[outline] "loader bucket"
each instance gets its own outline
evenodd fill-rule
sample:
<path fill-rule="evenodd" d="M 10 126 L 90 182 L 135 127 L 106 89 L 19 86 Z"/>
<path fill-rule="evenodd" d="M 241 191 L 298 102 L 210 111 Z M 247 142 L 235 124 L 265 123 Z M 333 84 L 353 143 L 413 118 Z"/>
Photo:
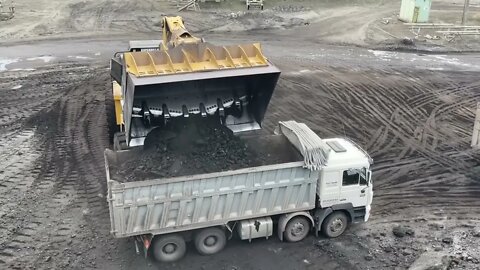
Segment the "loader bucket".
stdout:
<path fill-rule="evenodd" d="M 130 139 L 143 138 L 153 128 L 174 120 L 177 117 L 218 117 L 220 121 L 235 132 L 239 132 L 260 129 L 266 111 L 278 79 L 281 72 L 263 56 L 259 44 L 240 45 L 219 47 L 206 43 L 200 44 L 185 44 L 166 51 L 133 52 L 123 54 L 128 74 L 126 84 L 126 96 L 133 95 L 126 98 L 125 110 L 126 116 L 126 130 L 130 132 Z"/>

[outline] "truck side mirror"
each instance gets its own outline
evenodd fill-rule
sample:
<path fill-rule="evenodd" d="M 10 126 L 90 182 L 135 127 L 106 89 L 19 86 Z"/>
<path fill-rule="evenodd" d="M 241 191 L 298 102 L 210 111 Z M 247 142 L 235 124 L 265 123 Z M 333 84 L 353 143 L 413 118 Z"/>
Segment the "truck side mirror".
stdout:
<path fill-rule="evenodd" d="M 371 182 L 371 171 L 369 170 L 367 170 L 367 176 L 366 174 L 367 178 L 367 186 L 370 186 Z"/>

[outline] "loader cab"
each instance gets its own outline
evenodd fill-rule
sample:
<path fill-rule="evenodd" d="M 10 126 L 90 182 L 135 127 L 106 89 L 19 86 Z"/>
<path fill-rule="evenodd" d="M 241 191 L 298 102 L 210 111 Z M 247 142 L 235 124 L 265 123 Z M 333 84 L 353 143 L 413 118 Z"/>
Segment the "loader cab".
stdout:
<path fill-rule="evenodd" d="M 349 140 L 340 138 L 334 139 L 326 139 L 325 142 L 331 148 L 325 168 L 320 173 L 318 189 L 317 191 L 320 208 L 337 207 L 341 207 L 352 211 L 359 210 L 362 214 L 358 216 L 362 221 L 366 221 L 369 215 L 370 205 L 372 201 L 373 193 L 370 166 L 373 162 L 366 152 Z"/>
<path fill-rule="evenodd" d="M 129 46 L 128 51 L 131 52 L 151 51 L 156 51 L 160 50 L 160 45 L 161 47 L 162 40 L 131 40 L 133 41 L 129 41 Z"/>

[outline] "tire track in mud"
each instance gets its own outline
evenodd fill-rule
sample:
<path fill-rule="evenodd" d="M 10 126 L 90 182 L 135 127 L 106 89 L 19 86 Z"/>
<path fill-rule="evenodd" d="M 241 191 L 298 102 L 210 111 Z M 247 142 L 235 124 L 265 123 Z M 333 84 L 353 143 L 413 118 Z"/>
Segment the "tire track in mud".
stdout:
<path fill-rule="evenodd" d="M 459 182 L 458 177 L 454 175 L 458 172 L 459 172 L 468 170 L 468 166 L 463 166 L 462 162 L 457 164 L 458 160 L 448 158 L 448 155 L 443 155 L 440 153 L 429 151 L 429 149 L 425 148 L 425 143 L 420 140 L 421 145 L 415 145 L 415 152 L 439 164 L 442 168 L 437 168 L 440 172 L 444 170 L 450 170 L 454 174 L 449 180 L 451 182 Z M 402 188 L 398 188 L 398 194 L 403 198 L 405 198 L 404 189 L 415 189 L 414 185 L 415 181 L 407 181 L 405 186 Z M 439 186 L 443 186 L 443 188 L 439 188 L 445 192 L 450 191 L 446 183 L 436 183 L 433 181 L 428 182 L 428 186 L 438 185 Z M 428 190 L 423 192 L 422 193 L 422 188 L 418 190 L 414 190 L 412 194 L 420 193 L 428 196 L 432 196 Z M 409 171 L 408 170 L 398 175 L 401 176 L 399 177 L 395 177 L 389 176 L 395 179 L 399 178 L 403 176 L 408 175 Z M 402 137 L 402 141 L 408 140 L 407 133 L 404 133 Z M 444 104 L 440 104 L 440 105 L 434 108 L 433 112 L 437 109 L 441 109 Z M 456 103 L 455 106 L 462 106 L 464 102 L 460 101 L 457 105 Z M 457 189 L 461 189 L 463 188 L 459 185 L 451 188 Z M 396 132 L 398 135 L 399 131 L 403 133 L 403 130 L 397 128 Z M 472 97 L 466 96 L 467 100 L 473 101 Z M 441 194 L 441 196 L 448 196 L 448 194 Z M 435 116 L 431 117 L 428 119 L 435 119 Z M 455 196 L 457 199 L 463 196 Z M 426 200 L 420 200 L 422 204 Z M 422 179 L 417 179 L 416 181 L 422 181 Z M 461 192 L 458 194 L 465 194 L 465 192 Z M 470 187 L 468 191 L 473 191 Z M 377 196 L 377 199 L 381 198 L 381 196 Z M 435 175 L 435 172 L 430 172 L 434 175 Z M 411 121 L 417 119 L 409 119 Z M 421 125 L 420 121 L 417 125 Z M 422 170 L 426 169 L 423 166 Z M 449 107 L 454 108 L 453 105 Z M 476 190 L 478 193 L 478 188 Z"/>
<path fill-rule="evenodd" d="M 480 183 L 471 174 L 471 170 L 480 164 L 479 153 L 471 150 L 469 144 L 474 117 L 473 112 L 476 103 L 480 98 L 479 85 L 472 73 L 451 74 L 447 73 L 420 72 L 412 73 L 395 70 L 382 71 L 374 70 L 349 71 L 342 68 L 319 68 L 319 70 L 292 76 L 283 76 L 274 95 L 270 111 L 275 121 L 293 118 L 308 123 L 321 137 L 348 136 L 361 143 L 374 157 L 375 204 L 374 211 L 386 214 L 401 205 L 409 207 L 430 205 L 429 208 L 440 207 L 450 209 L 452 214 L 460 208 L 465 209 L 479 207 Z M 470 216 L 476 216 L 480 211 L 471 211 Z"/>
<path fill-rule="evenodd" d="M 422 207 L 433 211 L 444 209 L 443 214 L 460 215 L 478 219 L 479 209 L 480 184 L 469 173 L 479 162 L 479 154 L 468 147 L 470 129 L 473 122 L 473 103 L 479 98 L 473 77 L 465 75 L 454 78 L 435 73 L 415 74 L 396 71 L 377 71 L 322 68 L 317 72 L 306 73 L 301 76 L 283 76 L 275 93 L 265 123 L 265 129 L 272 129 L 277 121 L 292 119 L 308 123 L 321 137 L 348 136 L 361 143 L 374 157 L 374 185 L 375 191 L 374 214 L 385 216 Z M 0 194 L 0 203 L 6 202 L 0 210 L 5 212 L 0 223 L 0 268 L 16 269 L 35 268 L 94 268 L 94 257 L 108 257 L 112 252 L 110 244 L 108 210 L 103 195 L 106 189 L 103 162 L 103 150 L 108 144 L 107 125 L 105 117 L 105 94 L 108 89 L 108 76 L 102 69 L 87 72 L 94 75 L 77 79 L 78 84 L 38 97 L 38 100 L 48 100 L 45 104 L 32 102 L 36 111 L 25 116 L 13 115 L 11 122 L 22 121 L 23 117 L 32 117 L 28 124 L 9 125 L 0 138 L 0 157 L 9 157 L 15 165 L 7 172 L 9 180 L 0 182 L 6 187 Z M 28 104 L 27 99 L 37 99 L 34 92 L 39 85 L 32 84 L 24 88 L 25 99 L 11 94 L 9 106 Z M 33 158 L 11 159 L 16 156 L 13 149 L 4 145 L 18 145 Z M 0 167 L 10 168 L 11 164 L 0 162 Z M 442 99 L 444 95 L 456 97 L 452 99 Z M 415 96 L 423 101 L 416 102 Z"/>
<path fill-rule="evenodd" d="M 49 67 L 33 71 L 5 72 L 1 73 L 2 79 L 0 86 L 1 91 L 0 108 L 0 127 L 5 128 L 12 126 L 19 127 L 19 124 L 40 111 L 48 107 L 63 94 L 62 92 L 65 87 L 73 84 L 69 78 L 68 73 L 72 73 L 79 74 L 79 80 L 86 76 L 82 74 L 88 74 L 88 70 L 85 66 L 74 64 L 66 64 L 60 71 L 54 67 Z"/>
<path fill-rule="evenodd" d="M 104 100 L 107 89 L 107 75 L 82 81 L 76 86 L 63 91 L 62 96 L 49 108 L 43 109 L 28 122 L 36 131 L 35 136 L 39 141 L 36 149 L 40 156 L 32 169 L 26 168 L 27 173 L 32 174 L 30 186 L 24 197 L 17 200 L 12 206 L 24 206 L 12 214 L 10 222 L 2 224 L 5 234 L 0 234 L 0 264 L 12 269 L 38 268 L 93 267 L 95 262 L 78 255 L 98 251 L 104 244 L 94 243 L 98 232 L 108 231 L 109 222 L 107 209 L 103 195 L 105 191 L 103 159 L 103 150 L 108 144 L 106 125 Z M 21 243 L 29 243 L 27 247 Z M 18 172 L 19 168 L 14 169 Z"/>

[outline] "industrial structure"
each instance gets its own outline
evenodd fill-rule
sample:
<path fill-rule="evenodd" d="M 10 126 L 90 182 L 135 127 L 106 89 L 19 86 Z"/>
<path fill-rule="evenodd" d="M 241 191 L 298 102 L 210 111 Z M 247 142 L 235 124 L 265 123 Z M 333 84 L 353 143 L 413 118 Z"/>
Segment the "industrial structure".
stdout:
<path fill-rule="evenodd" d="M 402 0 L 400 10 L 399 19 L 405 22 L 412 23 L 425 23 L 429 21 L 430 10 L 431 8 L 432 0 Z"/>

